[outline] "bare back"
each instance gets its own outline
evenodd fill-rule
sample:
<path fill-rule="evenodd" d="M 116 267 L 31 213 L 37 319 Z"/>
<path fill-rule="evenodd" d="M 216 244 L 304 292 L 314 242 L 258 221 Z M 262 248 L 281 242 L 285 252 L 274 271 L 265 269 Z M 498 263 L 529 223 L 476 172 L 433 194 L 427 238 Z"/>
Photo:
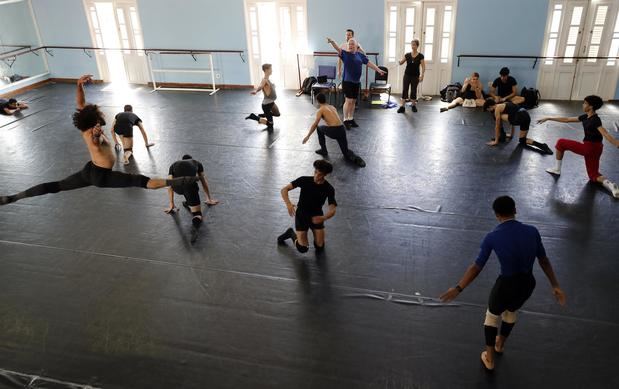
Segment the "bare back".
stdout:
<path fill-rule="evenodd" d="M 110 169 L 114 166 L 116 159 L 115 155 L 110 144 L 102 134 L 98 137 L 93 136 L 93 129 L 90 129 L 81 133 L 90 154 L 92 162 L 98 167 Z"/>
<path fill-rule="evenodd" d="M 338 115 L 337 110 L 334 106 L 327 104 L 323 104 L 325 105 L 321 105 L 318 111 L 320 114 L 322 119 L 326 124 L 327 126 L 334 127 L 340 126 L 343 124 Z"/>

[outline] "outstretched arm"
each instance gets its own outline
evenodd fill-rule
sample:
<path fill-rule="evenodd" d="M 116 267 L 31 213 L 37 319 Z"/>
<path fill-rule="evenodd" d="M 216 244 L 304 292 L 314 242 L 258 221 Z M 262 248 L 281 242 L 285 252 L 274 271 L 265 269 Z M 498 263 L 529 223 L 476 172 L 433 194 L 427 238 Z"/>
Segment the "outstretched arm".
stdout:
<path fill-rule="evenodd" d="M 615 138 L 603 127 L 598 127 L 598 130 L 602 135 L 608 141 L 616 147 L 619 147 L 619 140 Z"/>
<path fill-rule="evenodd" d="M 565 293 L 561 289 L 557 280 L 550 262 L 548 258 L 544 256 L 537 259 L 540 265 L 540 266 L 544 272 L 550 283 L 553 289 L 553 294 L 557 300 L 560 305 L 565 305 L 566 299 Z"/>
<path fill-rule="evenodd" d="M 342 56 L 341 55 L 342 50 L 341 49 L 333 39 L 329 38 L 327 38 L 327 42 L 332 45 L 333 48 L 337 51 L 338 55 L 338 56 Z"/>
<path fill-rule="evenodd" d="M 315 120 L 312 124 L 306 136 L 303 140 L 303 144 L 307 143 L 313 133 L 316 129 L 322 117 L 322 113 L 319 109 L 316 114 L 316 116 Z"/>
<path fill-rule="evenodd" d="M 379 73 L 379 74 L 383 75 L 386 73 L 375 64 L 371 61 L 368 61 L 367 66 L 372 69 Z"/>
<path fill-rule="evenodd" d="M 448 302 L 454 299 L 478 276 L 482 269 L 475 262 L 468 267 L 463 276 L 455 287 L 450 288 L 444 293 L 439 297 L 443 302 Z"/>
<path fill-rule="evenodd" d="M 203 173 L 199 173 L 199 179 L 206 194 L 207 198 L 208 199 L 204 202 L 208 205 L 215 205 L 219 203 L 219 201 L 213 198 L 212 199 L 211 193 L 210 193 L 207 179 L 204 173 L 202 172 Z"/>
<path fill-rule="evenodd" d="M 117 135 L 115 132 L 116 120 L 114 120 L 114 121 L 111 128 L 112 140 L 113 138 L 114 142 L 115 145 L 119 145 L 119 143 Z"/>
<path fill-rule="evenodd" d="M 547 121 L 552 121 L 564 123 L 577 122 L 579 122 L 578 117 L 545 117 L 543 118 L 538 120 L 537 124 L 541 124 Z"/>
<path fill-rule="evenodd" d="M 92 75 L 83 75 L 78 79 L 77 83 L 76 104 L 78 109 L 81 109 L 86 105 L 84 88 L 84 84 L 88 83 L 92 81 Z"/>
<path fill-rule="evenodd" d="M 258 87 L 254 89 L 254 90 L 249 93 L 253 95 L 255 95 L 256 94 L 264 88 L 266 84 L 266 79 L 263 78 L 261 82 Z"/>

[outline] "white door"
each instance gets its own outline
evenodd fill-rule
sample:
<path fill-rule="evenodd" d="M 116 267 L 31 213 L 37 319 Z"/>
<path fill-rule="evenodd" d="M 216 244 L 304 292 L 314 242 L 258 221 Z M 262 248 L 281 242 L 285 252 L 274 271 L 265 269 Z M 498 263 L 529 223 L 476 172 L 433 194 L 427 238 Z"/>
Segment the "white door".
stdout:
<path fill-rule="evenodd" d="M 437 95 L 442 87 L 451 81 L 451 75 L 453 51 L 453 34 L 455 22 L 455 15 L 453 2 L 449 1 L 442 2 L 423 2 L 421 51 L 424 55 L 425 59 L 426 69 L 422 89 L 423 95 Z"/>
<path fill-rule="evenodd" d="M 96 57 L 101 77 L 104 81 L 122 84 L 131 83 L 145 84 L 149 81 L 146 59 L 142 51 L 137 52 L 129 49 L 143 49 L 143 40 L 135 0 L 114 1 L 110 0 L 86 0 L 85 3 L 94 47 L 113 49 L 128 49 L 126 50 L 96 50 Z"/>
<path fill-rule="evenodd" d="M 613 35 L 617 27 L 616 22 L 619 2 L 614 0 L 592 2 L 587 23 L 587 27 L 584 35 L 581 56 L 596 57 L 608 56 Z M 580 100 L 588 95 L 596 94 L 605 99 L 613 98 L 617 79 L 617 65 L 609 65 L 608 60 L 592 58 L 578 61 L 572 99 Z"/>
<path fill-rule="evenodd" d="M 575 56 L 580 48 L 588 6 L 588 1 L 575 1 L 567 3 L 563 1 L 557 1 L 551 5 L 547 26 L 545 48 L 543 56 L 561 56 L 568 57 Z M 560 99 L 565 100 L 570 99 L 577 65 L 577 60 L 570 58 L 563 59 L 545 59 L 541 61 L 538 85 L 541 96 L 548 99 Z"/>
<path fill-rule="evenodd" d="M 386 12 L 386 22 L 385 47 L 387 48 L 385 65 L 389 71 L 389 82 L 396 93 L 401 92 L 404 72 L 406 65 L 399 65 L 399 61 L 403 58 L 406 53 L 411 51 L 411 46 L 410 42 L 414 39 L 420 39 L 421 11 L 420 3 L 410 2 L 388 2 Z"/>
<path fill-rule="evenodd" d="M 246 24 L 247 28 L 250 65 L 252 84 L 258 85 L 263 76 L 261 65 L 269 62 L 273 67 L 273 74 L 270 79 L 281 89 L 298 89 L 298 74 L 296 58 L 297 53 L 305 52 L 307 45 L 306 10 L 305 0 L 296 0 L 280 1 L 276 0 L 264 1 L 246 0 Z"/>
<path fill-rule="evenodd" d="M 545 44 L 542 56 L 575 57 L 596 57 L 617 56 L 619 51 L 619 3 L 612 0 L 556 0 L 551 2 L 547 23 Z M 604 99 L 613 99 L 618 76 L 619 64 L 615 59 L 583 59 L 561 58 L 559 59 L 543 59 L 540 66 L 538 88 L 543 98 L 566 100 L 570 99 L 579 100 L 590 94 L 600 95 Z"/>

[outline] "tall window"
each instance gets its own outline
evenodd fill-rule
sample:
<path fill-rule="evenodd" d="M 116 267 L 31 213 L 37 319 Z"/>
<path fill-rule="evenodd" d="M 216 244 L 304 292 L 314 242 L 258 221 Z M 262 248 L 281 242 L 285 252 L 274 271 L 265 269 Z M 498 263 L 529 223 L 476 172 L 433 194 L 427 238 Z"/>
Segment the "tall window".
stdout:
<path fill-rule="evenodd" d="M 565 57 L 572 57 L 574 56 L 578 39 L 583 11 L 583 6 L 575 6 L 572 11 L 572 15 L 568 29 L 568 34 L 564 54 Z M 573 63 L 573 58 L 564 58 L 563 61 L 565 63 Z"/>
<path fill-rule="evenodd" d="M 397 31 L 397 23 L 398 17 L 397 6 L 394 5 L 389 7 L 389 14 L 388 47 L 388 62 L 395 62 L 396 60 Z"/>
<path fill-rule="evenodd" d="M 619 56 L 619 11 L 616 18 L 614 29 L 611 40 L 611 42 L 608 54 L 609 57 L 615 57 Z M 614 66 L 618 60 L 614 59 L 609 59 L 607 62 L 607 66 Z"/>
<path fill-rule="evenodd" d="M 452 6 L 445 6 L 444 11 L 443 23 L 442 36 L 441 48 L 440 63 L 448 63 L 449 59 L 450 37 L 451 33 L 452 15 Z"/>
<path fill-rule="evenodd" d="M 601 5 L 597 7 L 590 40 L 588 56 L 590 57 L 594 57 L 598 56 L 603 31 L 608 9 L 608 6 L 604 5 Z M 598 61 L 594 58 L 586 60 L 589 62 L 594 62 Z"/>
<path fill-rule="evenodd" d="M 550 57 L 556 56 L 557 45 L 558 41 L 561 20 L 563 5 L 561 4 L 555 4 L 552 15 L 552 20 L 548 37 L 545 56 Z M 554 59 L 546 59 L 545 62 L 546 65 L 550 65 L 554 63 Z"/>
<path fill-rule="evenodd" d="M 424 52 L 425 60 L 431 62 L 433 59 L 434 32 L 435 26 L 436 8 L 427 8 L 426 13 L 425 28 L 425 32 L 424 41 L 425 39 L 424 48 Z"/>

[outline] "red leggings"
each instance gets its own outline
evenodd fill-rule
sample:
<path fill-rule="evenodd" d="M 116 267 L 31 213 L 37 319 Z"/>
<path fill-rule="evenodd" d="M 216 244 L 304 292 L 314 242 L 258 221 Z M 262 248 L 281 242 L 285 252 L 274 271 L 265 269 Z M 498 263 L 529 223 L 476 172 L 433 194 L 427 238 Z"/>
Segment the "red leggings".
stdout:
<path fill-rule="evenodd" d="M 597 182 L 597 178 L 603 175 L 599 171 L 599 163 L 603 148 L 602 142 L 596 142 L 584 141 L 583 143 L 562 138 L 557 141 L 556 145 L 556 149 L 563 152 L 568 151 L 584 156 L 588 176 L 591 181 Z"/>

